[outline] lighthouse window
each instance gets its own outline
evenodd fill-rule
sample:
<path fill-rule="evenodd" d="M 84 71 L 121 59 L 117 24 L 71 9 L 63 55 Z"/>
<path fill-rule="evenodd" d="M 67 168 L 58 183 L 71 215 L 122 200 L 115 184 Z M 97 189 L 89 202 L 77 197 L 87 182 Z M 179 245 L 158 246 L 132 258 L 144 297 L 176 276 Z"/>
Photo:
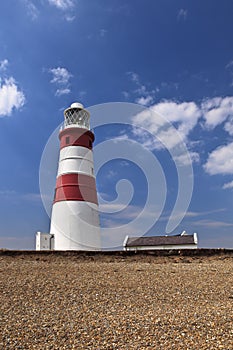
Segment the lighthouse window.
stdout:
<path fill-rule="evenodd" d="M 70 137 L 66 137 L 66 144 L 69 144 L 70 142 Z"/>

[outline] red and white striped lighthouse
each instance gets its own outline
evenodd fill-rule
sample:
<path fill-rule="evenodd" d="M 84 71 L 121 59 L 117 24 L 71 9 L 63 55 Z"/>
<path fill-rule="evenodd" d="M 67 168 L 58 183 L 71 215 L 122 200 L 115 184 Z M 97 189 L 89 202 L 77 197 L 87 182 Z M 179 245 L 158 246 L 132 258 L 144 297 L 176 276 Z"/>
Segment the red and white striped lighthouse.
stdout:
<path fill-rule="evenodd" d="M 94 172 L 92 147 L 94 139 L 94 135 L 90 128 L 90 115 L 88 111 L 84 109 L 83 105 L 79 103 L 74 103 L 64 111 L 64 124 L 59 133 L 60 145 L 60 152 L 58 169 L 54 199 L 51 219 L 50 234 L 54 235 L 54 250 L 100 250 L 101 246 L 100 237 L 100 230 L 98 206 L 95 177 Z"/>

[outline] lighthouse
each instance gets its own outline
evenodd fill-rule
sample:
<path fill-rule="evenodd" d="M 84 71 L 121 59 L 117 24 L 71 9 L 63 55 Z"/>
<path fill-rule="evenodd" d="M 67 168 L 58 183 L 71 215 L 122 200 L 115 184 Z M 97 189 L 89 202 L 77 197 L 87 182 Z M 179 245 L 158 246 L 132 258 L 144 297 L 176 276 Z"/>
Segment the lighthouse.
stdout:
<path fill-rule="evenodd" d="M 59 132 L 60 146 L 60 150 L 55 192 L 52 209 L 50 232 L 50 237 L 53 237 L 53 244 L 54 250 L 88 250 L 93 251 L 101 249 L 100 230 L 98 206 L 96 186 L 93 161 L 93 150 L 94 135 L 90 128 L 90 115 L 88 111 L 84 109 L 83 105 L 76 102 L 64 111 L 64 123 Z"/>

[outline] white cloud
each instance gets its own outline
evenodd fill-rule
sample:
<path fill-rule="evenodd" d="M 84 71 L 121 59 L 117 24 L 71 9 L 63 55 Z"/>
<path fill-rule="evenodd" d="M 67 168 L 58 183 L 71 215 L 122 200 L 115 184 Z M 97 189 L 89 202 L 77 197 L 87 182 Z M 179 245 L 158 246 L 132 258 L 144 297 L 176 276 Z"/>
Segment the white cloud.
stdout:
<path fill-rule="evenodd" d="M 233 189 L 233 181 L 230 182 L 223 185 L 223 189 Z"/>
<path fill-rule="evenodd" d="M 49 4 L 54 6 L 58 8 L 58 9 L 65 10 L 70 9 L 74 7 L 74 1 L 72 0 L 48 0 Z"/>
<path fill-rule="evenodd" d="M 182 166 L 183 165 L 188 165 L 192 163 L 198 163 L 200 161 L 200 157 L 198 153 L 190 151 L 191 152 L 180 154 L 182 155 L 174 156 L 173 155 L 173 160 L 177 163 Z"/>
<path fill-rule="evenodd" d="M 56 96 L 60 96 L 65 95 L 70 93 L 72 91 L 68 88 L 63 88 L 65 89 L 57 89 L 55 94 Z"/>
<path fill-rule="evenodd" d="M 138 137 L 143 145 L 151 150 L 165 148 L 169 150 L 175 149 L 182 141 L 187 144 L 190 150 L 189 154 L 178 153 L 175 161 L 184 165 L 190 164 L 190 157 L 192 162 L 200 162 L 200 155 L 196 152 L 192 151 L 193 143 L 188 139 L 191 133 L 202 117 L 205 121 L 203 127 L 208 130 L 212 130 L 217 126 L 222 124 L 224 130 L 232 136 L 233 134 L 233 96 L 219 97 L 206 99 L 199 106 L 194 102 L 183 102 L 181 103 L 167 100 L 153 105 L 149 108 L 135 116 L 133 120 L 139 128 L 133 128 L 134 136 Z M 231 162 L 233 151 L 232 144 L 221 146 L 210 154 L 208 159 L 204 167 L 205 171 L 210 174 L 233 174 L 233 166 Z M 132 79 L 137 82 L 139 81 L 138 75 L 131 73 Z M 174 126 L 178 132 L 174 132 Z M 146 132 L 147 130 L 151 135 Z"/>
<path fill-rule="evenodd" d="M 153 110 L 161 115 L 165 118 L 172 123 L 178 124 L 177 128 L 180 133 L 183 137 L 185 139 L 197 123 L 198 120 L 201 116 L 201 112 L 199 108 L 195 102 L 183 102 L 181 103 L 169 101 L 165 101 L 160 103 L 153 106 Z"/>
<path fill-rule="evenodd" d="M 211 175 L 222 174 L 233 174 L 233 156 L 232 158 L 233 152 L 233 142 L 227 145 L 221 146 L 216 149 L 211 153 L 210 153 L 206 163 L 204 166 L 205 171 L 209 174 Z"/>
<path fill-rule="evenodd" d="M 166 101 L 159 103 L 152 106 L 148 109 L 137 115 L 133 118 L 134 123 L 140 128 L 144 128 L 154 136 L 158 140 L 154 140 L 151 136 L 148 136 L 143 130 L 136 128 L 134 130 L 135 135 L 139 137 L 145 146 L 152 148 L 160 148 L 164 145 L 167 149 L 171 149 L 178 145 L 182 141 L 186 141 L 189 134 L 196 125 L 198 120 L 201 116 L 201 112 L 197 105 L 193 102 L 187 102 L 179 103 L 171 101 Z M 177 128 L 179 137 L 177 137 L 177 133 L 174 133 L 174 128 L 172 124 Z"/>
<path fill-rule="evenodd" d="M 0 71 L 5 71 L 9 63 L 7 59 L 3 59 L 5 60 L 0 61 Z"/>
<path fill-rule="evenodd" d="M 166 100 L 157 104 L 152 105 L 151 107 L 134 117 L 134 121 L 137 126 L 144 128 L 164 144 L 163 145 L 169 149 L 173 148 L 178 145 L 181 141 L 188 142 L 188 137 L 202 116 L 205 120 L 204 128 L 211 129 L 224 122 L 224 129 L 231 135 L 233 135 L 233 96 L 229 96 L 224 98 L 220 97 L 216 97 L 211 99 L 206 99 L 200 106 L 193 102 L 177 102 Z M 135 129 L 134 132 L 136 136 L 141 137 L 143 143 L 151 148 L 159 148 L 158 142 L 152 141 L 152 138 L 148 136 L 140 129 Z M 190 154 L 194 161 L 198 161 L 198 156 L 195 152 Z M 137 102 L 139 102 L 146 104 L 146 98 L 138 98 Z M 177 129 L 179 136 L 175 133 L 173 127 L 168 123 L 170 123 Z M 136 81 L 138 81 L 138 77 L 135 73 L 132 77 Z M 148 101 L 152 100 L 148 95 Z"/>
<path fill-rule="evenodd" d="M 51 81 L 51 83 L 66 84 L 70 81 L 69 80 L 72 76 L 72 74 L 68 72 L 69 71 L 65 68 L 59 67 L 55 68 L 50 69 L 50 71 L 53 75 L 53 77 Z"/>
<path fill-rule="evenodd" d="M 189 11 L 185 9 L 181 9 L 178 11 L 177 18 L 179 20 L 186 20 L 187 18 L 188 12 Z"/>
<path fill-rule="evenodd" d="M 226 97 L 217 97 L 210 99 L 208 99 L 202 103 L 202 109 L 205 120 L 205 126 L 209 129 L 213 129 L 217 126 L 222 124 L 225 131 L 229 133 L 229 135 L 233 136 L 233 96 L 228 96 Z M 207 173 L 211 175 L 222 174 L 222 175 L 229 174 L 233 174 L 233 142 L 226 145 L 222 145 L 217 148 L 209 154 L 207 161 L 204 165 L 204 168 Z M 231 188 L 232 183 L 228 183 L 223 186 L 223 189 L 227 189 Z"/>
<path fill-rule="evenodd" d="M 25 97 L 22 91 L 19 90 L 13 77 L 8 78 L 10 79 L 5 79 L 3 83 L 3 84 L 0 85 L 0 116 L 10 116 L 12 113 L 13 109 L 18 109 L 22 107 L 25 103 Z"/>
<path fill-rule="evenodd" d="M 233 118 L 233 96 L 228 96 L 223 98 L 221 97 L 217 97 L 210 99 L 205 100 L 202 104 L 201 106 L 205 121 L 205 126 L 208 128 L 212 129 L 226 121 L 228 117 L 232 116 Z"/>
<path fill-rule="evenodd" d="M 66 68 L 62 67 L 56 67 L 58 68 L 53 68 L 49 70 L 52 75 L 52 79 L 50 81 L 51 83 L 56 85 L 57 87 L 56 93 L 55 94 L 56 96 L 60 96 L 65 94 L 69 94 L 71 91 L 69 87 L 70 83 L 70 79 L 72 76 L 72 75 Z"/>
<path fill-rule="evenodd" d="M 224 127 L 225 131 L 226 131 L 230 134 L 229 135 L 233 136 L 233 117 L 229 118 L 229 120 L 225 123 Z"/>
<path fill-rule="evenodd" d="M 188 156 L 182 152 L 177 154 L 176 162 L 184 165 L 190 162 L 188 158 L 190 157 L 193 162 L 199 162 L 200 158 L 199 154 L 193 150 L 197 143 L 190 140 L 190 134 L 198 124 L 201 118 L 205 119 L 202 127 L 209 131 L 222 124 L 223 129 L 230 135 L 233 136 L 233 96 L 228 96 L 224 97 L 219 97 L 209 98 L 198 104 L 194 102 L 179 102 L 167 100 L 153 105 L 147 109 L 133 117 L 133 122 L 137 127 L 133 128 L 133 133 L 140 141 L 144 146 L 151 150 L 165 148 L 172 150 L 183 142 L 186 143 L 190 151 Z M 220 151 L 227 151 L 228 147 L 223 146 L 209 156 L 208 160 L 204 167 L 209 174 L 220 173 L 231 173 L 230 167 L 230 163 L 220 165 Z M 140 84 L 140 79 L 138 74 L 133 72 L 128 72 L 131 81 L 135 83 L 138 88 L 133 92 L 140 93 L 146 92 L 145 96 L 141 96 L 137 97 L 136 102 L 146 105 L 153 101 L 153 94 L 149 95 L 145 85 Z M 124 92 L 124 97 L 129 97 L 128 92 Z M 178 132 L 173 132 L 175 127 Z"/>
<path fill-rule="evenodd" d="M 136 99 L 136 103 L 146 106 L 150 105 L 153 101 L 153 97 L 149 95 L 145 97 L 143 96 L 141 97 Z"/>
<path fill-rule="evenodd" d="M 73 22 L 75 18 L 75 16 L 73 15 L 66 15 L 65 18 L 68 22 Z"/>

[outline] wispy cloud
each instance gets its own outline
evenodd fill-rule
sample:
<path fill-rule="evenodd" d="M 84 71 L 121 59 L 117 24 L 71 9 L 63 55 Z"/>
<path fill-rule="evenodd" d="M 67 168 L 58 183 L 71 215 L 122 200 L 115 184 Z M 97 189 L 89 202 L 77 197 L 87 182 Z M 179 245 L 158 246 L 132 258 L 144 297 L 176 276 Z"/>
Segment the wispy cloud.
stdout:
<path fill-rule="evenodd" d="M 215 228 L 232 227 L 233 227 L 233 223 L 223 221 L 207 220 L 198 220 L 192 223 L 194 224 L 192 225 L 200 227 Z"/>
<path fill-rule="evenodd" d="M 149 106 L 153 103 L 156 90 L 152 89 L 149 89 L 146 84 L 141 83 L 141 80 L 138 74 L 134 72 L 127 72 L 127 74 L 129 78 L 134 85 L 135 87 L 131 92 L 134 96 L 136 104 L 137 103 L 145 106 Z M 125 98 L 127 98 L 131 95 L 129 91 L 124 91 L 122 92 Z"/>
<path fill-rule="evenodd" d="M 159 223 L 167 222 L 169 220 L 184 216 L 183 213 L 177 213 L 171 218 L 168 213 L 161 216 L 156 207 L 146 210 L 143 214 L 143 218 L 140 218 L 140 223 L 136 220 L 142 211 L 143 207 L 135 205 L 128 205 L 126 209 L 122 211 L 121 203 L 116 203 L 112 204 L 110 203 L 104 205 L 102 208 L 102 212 L 119 212 L 118 216 L 103 216 L 101 221 L 102 223 L 104 243 L 108 242 L 108 245 L 115 243 L 117 245 L 121 245 L 126 235 L 141 236 L 145 234 L 144 226 L 146 222 L 152 220 Z M 216 210 L 199 212 L 193 211 L 188 211 L 185 215 L 184 219 L 187 224 L 187 227 L 194 227 L 215 228 L 232 227 L 233 223 L 209 219 L 208 217 L 212 215 L 225 210 L 220 208 Z"/>
<path fill-rule="evenodd" d="M 75 18 L 75 14 L 74 12 L 75 10 L 76 0 L 48 0 L 48 3 L 52 6 L 63 12 L 64 18 L 67 22 L 73 22 Z"/>
<path fill-rule="evenodd" d="M 21 250 L 19 249 L 26 250 L 30 250 L 34 249 L 34 238 L 32 234 L 30 234 L 27 236 L 20 235 L 18 238 L 18 236 L 14 236 L 14 233 L 10 232 L 10 236 L 9 234 L 5 236 L 0 236 L 0 248 L 3 248 L 15 250 Z"/>
<path fill-rule="evenodd" d="M 22 201 L 30 202 L 34 203 L 41 202 L 41 197 L 40 193 L 19 193 L 13 190 L 0 190 L 0 198 L 1 198 L 5 200 L 14 200 L 18 201 L 18 200 Z"/>
<path fill-rule="evenodd" d="M 3 80 L 3 82 L 0 81 L 0 116 L 10 116 L 15 108 L 17 110 L 24 106 L 26 100 L 25 97 L 24 93 L 19 89 L 13 77 L 10 77 L 10 78 Z"/>
<path fill-rule="evenodd" d="M 52 79 L 49 81 L 57 87 L 57 89 L 55 93 L 56 96 L 60 96 L 65 94 L 69 94 L 71 92 L 70 87 L 70 80 L 72 76 L 72 75 L 66 68 L 62 67 L 56 67 L 58 68 L 53 68 L 48 71 L 52 74 Z"/>
<path fill-rule="evenodd" d="M 228 72 L 229 72 L 231 80 L 230 86 L 233 86 L 233 60 L 230 61 L 230 63 L 229 61 L 225 67 Z"/>
<path fill-rule="evenodd" d="M 103 214 L 110 213 L 119 214 L 114 216 L 113 215 L 110 219 L 109 217 L 103 219 L 105 223 L 105 227 L 117 227 L 122 225 L 126 222 L 131 221 L 137 218 L 137 217 L 142 211 L 144 209 L 143 206 L 133 205 L 126 203 L 119 201 L 121 202 L 114 202 L 104 203 L 100 205 L 100 210 Z M 150 208 L 150 211 L 149 209 L 144 211 L 143 214 L 143 220 L 151 219 L 155 219 L 154 220 L 155 223 L 159 215 L 155 208 Z"/>
<path fill-rule="evenodd" d="M 103 28 L 99 28 L 101 29 L 98 29 L 94 32 L 88 34 L 87 37 L 88 40 L 97 40 L 95 41 L 103 40 L 103 38 L 105 38 L 108 32 L 108 30 Z"/>
<path fill-rule="evenodd" d="M 184 217 L 184 221 L 186 219 L 190 219 L 194 218 L 210 216 L 217 213 L 223 212 L 226 210 L 222 208 L 219 208 L 221 209 L 217 209 L 208 211 L 200 211 L 202 212 L 194 211 L 188 211 L 185 213 L 185 217 L 182 212 L 179 213 L 179 212 L 172 216 L 172 219 L 176 219 L 180 217 Z M 160 217 L 159 221 L 166 221 L 170 219 L 171 218 L 170 215 L 167 214 Z"/>
<path fill-rule="evenodd" d="M 105 29 L 100 29 L 100 32 L 99 30 L 100 37 L 104 37 L 107 33 L 107 30 Z"/>
<path fill-rule="evenodd" d="M 125 99 L 128 99 L 130 95 L 130 93 L 126 91 L 122 91 L 122 95 L 123 95 Z"/>
<path fill-rule="evenodd" d="M 187 19 L 188 11 L 187 9 L 183 9 L 183 8 L 179 10 L 177 16 L 177 20 L 181 21 L 180 20 L 186 21 L 185 20 Z"/>
<path fill-rule="evenodd" d="M 86 96 L 87 92 L 88 91 L 82 90 L 78 92 L 78 98 L 81 100 Z"/>
<path fill-rule="evenodd" d="M 69 88 L 66 88 L 62 89 L 57 89 L 55 95 L 59 97 L 60 96 L 69 94 L 71 91 Z"/>
<path fill-rule="evenodd" d="M 129 140 L 130 139 L 128 135 L 129 134 L 123 133 L 122 134 L 113 138 L 112 139 L 113 142 L 116 143 L 126 140 Z"/>
<path fill-rule="evenodd" d="M 75 5 L 75 4 L 73 0 L 48 0 L 49 4 L 54 6 L 58 8 L 58 9 L 65 10 L 72 9 Z"/>
<path fill-rule="evenodd" d="M 0 71 L 5 71 L 7 68 L 9 64 L 8 60 L 7 59 L 3 59 L 5 60 L 0 61 Z"/>
<path fill-rule="evenodd" d="M 226 68 L 227 69 L 232 68 L 233 66 L 233 60 L 231 60 L 231 61 L 227 63 Z"/>
<path fill-rule="evenodd" d="M 67 14 L 66 13 L 65 18 L 67 21 L 68 22 L 73 22 L 75 18 L 75 17 L 76 16 Z"/>
<path fill-rule="evenodd" d="M 177 90 L 179 88 L 179 84 L 176 82 L 162 82 L 159 84 L 153 87 L 149 86 L 151 85 L 143 81 L 143 80 L 138 73 L 132 71 L 128 71 L 126 74 L 128 78 L 134 86 L 131 89 L 127 90 L 123 90 L 122 93 L 125 99 L 128 100 L 131 96 L 131 100 L 133 98 L 136 103 L 146 106 L 152 106 L 155 99 L 158 94 L 160 93 Z"/>
<path fill-rule="evenodd" d="M 106 178 L 111 179 L 117 175 L 118 173 L 118 172 L 113 170 L 109 170 L 106 176 Z"/>
<path fill-rule="evenodd" d="M 64 16 L 64 17 L 68 22 L 72 22 L 75 18 L 73 11 L 75 7 L 76 0 L 46 0 L 47 3 L 52 6 L 63 12 Z M 24 5 L 26 9 L 26 11 L 31 20 L 36 20 L 39 16 L 40 12 L 37 6 L 38 4 L 38 0 L 37 2 L 32 0 L 21 0 Z M 40 4 L 45 5 L 45 4 L 44 0 L 42 3 L 42 0 Z"/>
<path fill-rule="evenodd" d="M 35 20 L 37 19 L 39 15 L 39 11 L 35 4 L 32 1 L 28 0 L 23 0 L 24 4 L 25 5 L 28 16 L 32 19 L 30 20 Z"/>

